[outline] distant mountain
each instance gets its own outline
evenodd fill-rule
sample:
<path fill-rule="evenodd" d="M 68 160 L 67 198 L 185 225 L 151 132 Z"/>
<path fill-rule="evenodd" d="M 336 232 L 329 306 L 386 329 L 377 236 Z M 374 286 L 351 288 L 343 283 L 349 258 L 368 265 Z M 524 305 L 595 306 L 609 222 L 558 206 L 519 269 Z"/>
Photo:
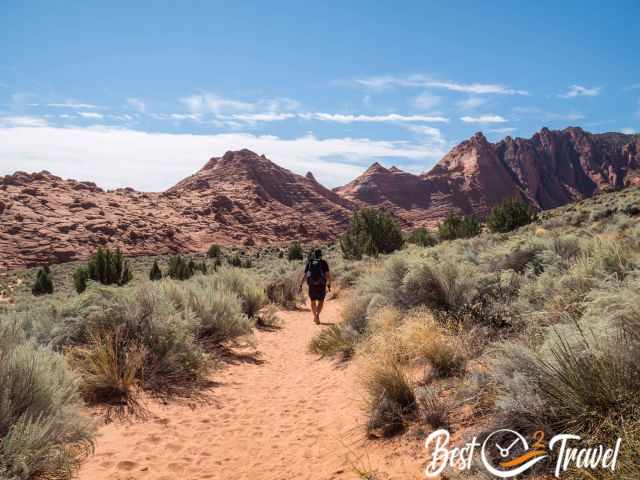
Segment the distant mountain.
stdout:
<path fill-rule="evenodd" d="M 129 188 L 106 192 L 92 183 L 64 180 L 45 171 L 31 174 L 20 172 L 0 178 L 0 271 L 19 267 L 62 262 L 85 258 L 100 245 L 118 246 L 129 255 L 158 254 L 205 251 L 211 243 L 251 245 L 295 240 L 328 240 L 336 237 L 348 222 L 353 206 L 349 201 L 320 185 L 312 176 L 297 175 L 248 150 L 228 152 L 221 158 L 212 158 L 202 169 L 163 193 L 141 193 Z"/>
<path fill-rule="evenodd" d="M 386 169 L 376 163 L 352 182 L 335 190 L 338 194 L 360 206 L 379 206 L 392 211 L 408 225 L 435 225 L 452 210 L 484 217 L 492 207 L 508 196 L 516 196 L 541 209 L 552 208 L 593 195 L 599 192 L 631 185 L 640 185 L 640 136 L 615 133 L 591 134 L 579 128 L 572 127 L 561 131 L 551 131 L 544 128 L 530 139 L 507 137 L 496 144 L 488 142 L 482 133 L 478 133 L 454 148 L 429 171 L 420 175 L 413 175 L 394 168 Z"/>
<path fill-rule="evenodd" d="M 319 184 L 311 173 L 297 175 L 248 150 L 231 151 L 218 158 L 211 158 L 203 168 L 163 193 L 141 193 L 128 188 L 105 192 L 93 183 L 62 179 L 48 172 L 32 173 L 18 172 L 0 178 L 0 270 L 83 259 L 100 245 L 120 246 L 128 255 L 158 254 L 205 251 L 211 243 L 248 245 L 306 240 L 331 240 L 345 229 L 352 211 L 363 206 L 386 208 L 398 216 L 405 227 L 436 224 L 452 210 L 484 217 L 492 207 L 506 197 L 519 196 L 537 208 L 552 208 L 611 189 L 640 184 L 640 136 L 615 133 L 591 134 L 577 127 L 554 132 L 544 128 L 530 139 L 508 137 L 494 145 L 479 133 L 455 147 L 427 173 L 415 175 L 393 167 L 388 169 L 376 163 L 349 184 L 331 191 Z"/>

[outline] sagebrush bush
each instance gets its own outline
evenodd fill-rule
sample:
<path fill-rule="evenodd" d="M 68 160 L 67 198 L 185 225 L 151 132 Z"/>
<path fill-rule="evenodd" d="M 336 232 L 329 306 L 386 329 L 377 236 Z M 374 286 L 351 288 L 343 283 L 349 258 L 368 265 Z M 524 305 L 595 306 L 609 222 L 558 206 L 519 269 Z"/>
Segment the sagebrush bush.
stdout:
<path fill-rule="evenodd" d="M 433 246 L 437 244 L 437 239 L 428 229 L 424 227 L 420 227 L 412 231 L 407 237 L 407 242 L 423 247 L 429 247 Z"/>
<path fill-rule="evenodd" d="M 75 378 L 66 367 L 62 356 L 27 340 L 18 323 L 0 320 L 0 478 L 24 480 L 34 478 L 52 478 L 71 479 L 78 468 L 81 460 L 93 448 L 93 430 L 90 421 L 82 415 L 82 405 Z"/>
<path fill-rule="evenodd" d="M 376 358 L 364 360 L 364 366 L 361 376 L 361 380 L 366 396 L 368 416 L 367 430 L 370 434 L 380 430 L 384 436 L 390 436 L 402 431 L 407 420 L 415 416 L 417 404 L 415 395 L 411 381 L 400 365 L 389 359 L 382 359 Z"/>
<path fill-rule="evenodd" d="M 294 242 L 288 247 L 287 257 L 289 261 L 302 260 L 304 259 L 304 254 L 303 249 L 299 242 Z"/>
<path fill-rule="evenodd" d="M 209 248 L 207 252 L 207 256 L 210 258 L 220 258 L 222 255 L 222 251 L 220 246 L 216 244 L 212 244 Z"/>

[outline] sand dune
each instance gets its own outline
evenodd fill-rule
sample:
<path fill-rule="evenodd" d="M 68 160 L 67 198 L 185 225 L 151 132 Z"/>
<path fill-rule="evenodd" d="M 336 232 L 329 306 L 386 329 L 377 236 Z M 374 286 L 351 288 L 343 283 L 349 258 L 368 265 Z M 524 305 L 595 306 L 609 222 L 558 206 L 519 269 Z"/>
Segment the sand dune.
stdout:
<path fill-rule="evenodd" d="M 395 478 L 405 480 L 421 477 L 421 452 L 417 441 L 396 440 L 388 442 L 368 441 L 364 437 L 362 403 L 356 384 L 354 367 L 319 358 L 307 350 L 310 338 L 322 327 L 314 325 L 308 311 L 282 312 L 283 324 L 281 330 L 257 332 L 257 361 L 245 359 L 211 374 L 216 386 L 211 389 L 212 404 L 192 407 L 178 403 L 146 405 L 153 416 L 146 421 L 108 424 L 100 429 L 95 454 L 87 460 L 80 473 L 81 480 L 169 479 L 247 479 L 258 480 L 359 478 L 356 470 L 377 472 L 377 479 Z M 340 305 L 338 301 L 328 301 L 322 322 L 338 322 Z"/>

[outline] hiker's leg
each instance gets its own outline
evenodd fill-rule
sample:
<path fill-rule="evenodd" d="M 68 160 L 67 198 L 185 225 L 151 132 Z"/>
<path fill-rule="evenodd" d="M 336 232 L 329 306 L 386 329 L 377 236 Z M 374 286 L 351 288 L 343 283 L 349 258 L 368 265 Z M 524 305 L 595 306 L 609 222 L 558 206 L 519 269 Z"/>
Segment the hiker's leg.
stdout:
<path fill-rule="evenodd" d="M 318 319 L 323 308 L 324 302 L 324 300 L 318 300 L 317 306 L 316 308 Z"/>
<path fill-rule="evenodd" d="M 312 299 L 310 299 L 311 310 L 313 314 L 314 319 L 316 319 L 318 314 L 317 313 L 317 307 L 316 300 Z"/>

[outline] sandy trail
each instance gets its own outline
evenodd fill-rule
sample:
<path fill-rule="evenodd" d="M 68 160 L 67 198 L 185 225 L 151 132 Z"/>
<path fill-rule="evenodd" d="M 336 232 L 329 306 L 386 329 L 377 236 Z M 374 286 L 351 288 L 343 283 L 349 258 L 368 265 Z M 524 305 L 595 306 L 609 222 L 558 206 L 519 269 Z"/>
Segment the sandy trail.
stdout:
<path fill-rule="evenodd" d="M 420 473 L 419 449 L 400 440 L 389 442 L 366 442 L 363 427 L 365 420 L 352 365 L 340 365 L 308 352 L 309 339 L 323 327 L 313 324 L 309 311 L 281 312 L 282 329 L 257 332 L 258 362 L 243 361 L 213 373 L 212 404 L 190 407 L 180 403 L 146 405 L 155 417 L 144 422 L 114 423 L 100 427 L 95 454 L 85 462 L 80 474 L 81 480 L 168 479 L 247 479 L 258 480 L 359 478 L 354 469 L 379 472 L 375 479 L 392 478 L 403 479 L 424 478 Z M 327 301 L 322 322 L 338 322 L 340 302 Z"/>

